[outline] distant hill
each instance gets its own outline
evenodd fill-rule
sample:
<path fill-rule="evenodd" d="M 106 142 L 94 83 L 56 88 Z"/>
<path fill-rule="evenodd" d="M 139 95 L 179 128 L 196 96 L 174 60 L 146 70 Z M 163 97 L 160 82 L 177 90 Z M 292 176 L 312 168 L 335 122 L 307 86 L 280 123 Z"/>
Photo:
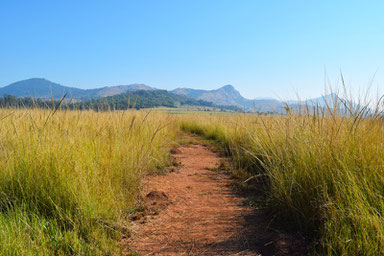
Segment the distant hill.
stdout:
<path fill-rule="evenodd" d="M 65 108 L 73 109 L 88 110 L 90 109 L 98 111 L 117 110 L 124 110 L 132 108 L 138 109 L 160 107 L 167 107 L 171 108 L 184 107 L 202 107 L 207 110 L 224 111 L 240 111 L 242 110 L 234 106 L 218 106 L 210 102 L 192 99 L 185 96 L 177 95 L 164 90 L 137 90 L 139 91 L 134 91 L 102 98 L 83 100 L 76 102 L 56 100 L 52 101 L 48 99 L 44 99 L 40 98 L 34 99 L 30 97 L 17 97 L 9 95 L 0 98 L 0 108 L 16 107 L 17 108 L 54 108 L 60 105 Z"/>
<path fill-rule="evenodd" d="M 337 106 L 338 113 L 343 115 L 348 116 L 357 111 L 359 111 L 363 108 L 367 108 L 366 113 L 373 113 L 374 110 L 370 108 L 365 104 L 363 102 L 357 103 L 348 99 L 343 98 L 334 93 L 324 95 L 320 97 L 299 101 L 287 101 L 292 110 L 297 111 L 308 109 L 312 113 L 320 111 L 324 113 L 332 113 L 335 111 L 334 107 Z"/>
<path fill-rule="evenodd" d="M 343 99 L 334 94 L 333 93 L 316 98 L 300 101 L 289 101 L 285 102 L 270 98 L 263 98 L 249 99 L 245 98 L 231 85 L 227 85 L 215 90 L 201 90 L 186 88 L 178 88 L 170 92 L 180 95 L 182 95 L 199 100 L 203 100 L 211 102 L 218 105 L 232 105 L 248 111 L 268 112 L 272 112 L 284 114 L 286 113 L 285 107 L 289 105 L 292 110 L 297 111 L 304 110 L 307 106 L 312 112 L 314 107 L 318 107 L 324 111 L 328 109 L 332 109 L 336 100 L 340 109 L 345 109 L 345 107 L 355 109 L 359 106 L 352 102 Z"/>
<path fill-rule="evenodd" d="M 83 89 L 64 86 L 42 78 L 33 78 L 13 83 L 7 86 L 0 88 L 0 96 L 5 97 L 0 99 L 0 103 L 2 107 L 7 106 L 28 106 L 32 107 L 32 105 L 38 103 L 39 107 L 49 106 L 48 101 L 53 97 L 56 101 L 67 94 L 66 98 L 77 100 L 70 106 L 86 109 L 125 109 L 134 107 L 139 109 L 163 106 L 168 107 L 175 107 L 188 105 L 195 106 L 215 107 L 221 109 L 240 111 L 239 107 L 229 106 L 220 106 L 208 101 L 193 99 L 183 95 L 177 95 L 164 90 L 159 90 L 143 84 L 138 84 L 111 86 L 93 89 Z M 32 98 L 37 99 L 41 101 L 33 101 Z M 13 97 L 8 97 L 9 94 Z"/>
<path fill-rule="evenodd" d="M 312 108 L 315 106 L 326 109 L 326 102 L 333 104 L 334 100 L 338 101 L 339 107 L 343 107 L 346 103 L 354 108 L 359 105 L 349 103 L 333 94 L 326 95 L 321 97 L 302 101 L 290 101 L 284 102 L 271 98 L 263 98 L 249 99 L 245 98 L 231 85 L 224 86 L 215 90 L 208 90 L 185 88 L 178 88 L 169 92 L 161 90 L 142 84 L 137 84 L 110 86 L 92 89 L 82 89 L 73 87 L 69 87 L 41 78 L 33 78 L 16 82 L 4 87 L 0 87 L 0 96 L 12 95 L 17 98 L 52 99 L 52 97 L 57 100 L 67 93 L 67 99 L 75 99 L 78 105 L 85 106 L 88 104 L 100 104 L 102 102 L 121 109 L 132 107 L 127 105 L 126 101 L 130 97 L 137 97 L 137 108 L 157 107 L 158 106 L 175 107 L 183 105 L 189 105 L 213 107 L 230 110 L 241 110 L 263 112 L 272 112 L 285 114 L 287 103 L 294 110 L 299 110 L 306 106 Z M 1 105 L 7 105 L 9 101 L 29 104 L 30 100 L 20 101 L 11 98 L 7 98 Z M 46 104 L 44 100 L 40 104 Z M 331 108 L 334 106 L 327 106 Z"/>
<path fill-rule="evenodd" d="M 65 93 L 69 93 L 75 95 L 83 94 L 84 90 L 76 88 L 68 87 L 49 81 L 45 79 L 37 78 L 28 79 L 16 82 L 4 87 L 0 88 L 0 96 L 11 95 L 17 97 L 23 97 L 46 98 L 58 98 L 62 97 Z"/>
<path fill-rule="evenodd" d="M 132 92 L 140 90 L 148 91 L 153 90 L 158 90 L 155 88 L 153 88 L 143 84 L 129 84 L 131 85 L 127 85 L 109 86 L 95 89 L 91 89 L 85 90 L 86 92 L 85 91 L 86 96 L 81 98 L 96 98 L 112 96 L 128 92 Z"/>
<path fill-rule="evenodd" d="M 178 88 L 170 92 L 180 95 L 182 95 L 196 99 L 208 101 L 218 105 L 234 105 L 246 110 L 254 110 L 262 112 L 273 111 L 279 112 L 283 111 L 283 103 L 275 99 L 269 99 L 271 98 L 263 99 L 255 99 L 253 100 L 244 98 L 232 85 L 227 85 L 215 90 L 199 90 L 187 88 Z"/>
<path fill-rule="evenodd" d="M 288 104 L 293 105 L 298 105 L 319 106 L 325 106 L 326 104 L 327 103 L 332 105 L 333 104 L 335 99 L 337 99 L 341 104 L 341 100 L 336 94 L 332 93 L 319 97 L 310 99 L 302 100 L 293 100 L 287 101 Z"/>
<path fill-rule="evenodd" d="M 80 99 L 91 99 L 95 98 L 111 96 L 131 91 L 144 90 L 154 90 L 156 89 L 142 84 L 123 85 L 106 87 L 94 89 L 83 89 L 71 87 L 64 86 L 50 81 L 42 78 L 33 78 L 29 79 L 16 82 L 4 87 L 0 87 L 0 96 L 9 95 L 17 97 L 26 97 L 39 98 L 52 99 L 50 98 L 58 99 L 67 94 L 67 98 Z"/>
<path fill-rule="evenodd" d="M 79 102 L 72 105 L 75 107 L 81 109 L 89 109 L 102 110 L 115 109 L 122 110 L 130 108 L 135 108 L 137 109 L 159 107 L 161 106 L 168 107 L 191 106 L 197 106 L 210 107 L 228 110 L 231 111 L 240 111 L 239 107 L 231 106 L 219 106 L 210 102 L 199 100 L 194 99 L 181 95 L 177 95 L 169 92 L 165 90 L 140 90 L 102 98 Z"/>

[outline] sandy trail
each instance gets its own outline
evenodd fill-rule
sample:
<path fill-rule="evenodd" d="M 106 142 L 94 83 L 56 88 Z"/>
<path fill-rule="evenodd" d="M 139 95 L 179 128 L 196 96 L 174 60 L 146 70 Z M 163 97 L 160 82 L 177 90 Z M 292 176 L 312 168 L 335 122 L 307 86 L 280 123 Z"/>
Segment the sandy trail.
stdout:
<path fill-rule="evenodd" d="M 174 155 L 177 161 L 181 163 L 177 171 L 161 176 L 153 176 L 148 178 L 145 185 L 146 193 L 153 191 L 162 191 L 168 196 L 169 205 L 158 213 L 146 217 L 145 221 L 136 221 L 133 225 L 133 236 L 126 242 L 128 250 L 134 250 L 143 255 L 302 255 L 292 250 L 294 246 L 290 237 L 268 230 L 265 215 L 261 210 L 255 210 L 243 205 L 244 198 L 233 192 L 229 184 L 233 182 L 228 174 L 224 171 L 216 170 L 220 162 L 218 155 L 210 151 L 206 146 L 200 145 L 181 146 Z"/>

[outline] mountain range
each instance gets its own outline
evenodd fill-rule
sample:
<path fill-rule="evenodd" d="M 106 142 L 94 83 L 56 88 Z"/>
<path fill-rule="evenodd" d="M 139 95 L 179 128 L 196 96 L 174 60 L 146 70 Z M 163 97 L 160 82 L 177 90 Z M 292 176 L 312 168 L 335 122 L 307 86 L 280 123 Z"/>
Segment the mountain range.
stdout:
<path fill-rule="evenodd" d="M 62 97 L 67 93 L 67 97 L 75 99 L 91 99 L 111 96 L 128 92 L 132 91 L 143 90 L 153 90 L 155 89 L 143 84 L 120 85 L 116 86 L 108 86 L 100 88 L 92 89 L 82 89 L 73 87 L 69 87 L 58 84 L 59 83 L 52 82 L 43 78 L 32 78 L 25 80 L 19 81 L 6 86 L 0 88 L 0 96 L 9 95 L 17 97 L 28 97 L 39 98 L 52 99 L 50 98 L 58 99 Z"/>
<path fill-rule="evenodd" d="M 159 89 L 142 84 L 137 84 L 110 86 L 92 89 L 83 89 L 72 87 L 68 87 L 48 80 L 43 78 L 33 78 L 25 80 L 19 81 L 0 88 L 0 96 L 11 95 L 19 98 L 26 97 L 52 99 L 50 98 L 58 99 L 67 94 L 67 98 L 71 98 L 77 100 L 87 100 L 103 98 L 122 94 L 130 92 L 143 91 L 154 91 Z M 168 93 L 179 95 L 188 98 L 203 102 L 210 102 L 217 106 L 233 106 L 247 111 L 270 112 L 285 113 L 284 107 L 288 104 L 295 107 L 305 104 L 312 106 L 317 105 L 324 106 L 324 102 L 335 98 L 334 94 L 327 95 L 323 97 L 307 100 L 302 102 L 294 101 L 284 102 L 271 98 L 266 98 L 248 99 L 244 97 L 231 85 L 226 85 L 215 90 L 208 90 L 185 88 L 179 88 L 169 91 Z"/>

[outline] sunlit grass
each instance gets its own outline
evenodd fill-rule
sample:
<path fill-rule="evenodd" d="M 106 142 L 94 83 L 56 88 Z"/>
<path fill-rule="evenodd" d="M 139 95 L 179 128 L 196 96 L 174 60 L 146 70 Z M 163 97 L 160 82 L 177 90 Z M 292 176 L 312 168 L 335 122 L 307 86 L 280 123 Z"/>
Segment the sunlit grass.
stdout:
<path fill-rule="evenodd" d="M 178 129 L 174 120 L 168 115 L 159 113 L 153 114 L 131 111 L 100 112 L 86 111 L 59 111 L 55 112 L 48 110 L 10 110 L 0 110 L 0 249 L 0 255 L 66 255 L 75 254 L 90 255 L 119 254 L 118 239 L 126 232 L 127 214 L 132 210 L 141 187 L 142 178 L 149 172 L 160 170 L 169 164 L 169 149 L 175 138 Z"/>
<path fill-rule="evenodd" d="M 350 111 L 338 112 L 331 103 L 328 109 L 305 109 L 299 113 L 292 111 L 287 115 L 264 116 L 248 114 L 211 114 L 194 113 L 175 115 L 164 113 L 147 113 L 143 111 L 115 111 L 109 112 L 50 110 L 4 109 L 0 111 L 0 255 L 67 255 L 74 254 L 87 255 L 120 254 L 119 238 L 127 232 L 127 216 L 135 207 L 144 176 L 149 173 L 163 170 L 170 163 L 169 150 L 175 140 L 180 128 L 217 142 L 237 167 L 243 169 L 247 176 L 260 181 L 267 195 L 268 205 L 281 224 L 295 228 L 313 239 L 316 253 L 328 255 L 384 255 L 384 222 L 382 217 L 384 209 L 384 122 L 379 106 L 376 112 L 360 106 L 350 106 Z"/>
<path fill-rule="evenodd" d="M 380 255 L 384 254 L 384 136 L 384 121 L 378 105 L 375 111 L 359 106 L 330 104 L 329 108 L 303 111 L 282 116 L 233 115 L 229 116 L 190 116 L 182 122 L 181 126 L 186 131 L 217 141 L 231 157 L 238 167 L 244 168 L 249 176 L 263 181 L 268 195 L 268 204 L 282 224 L 293 227 L 313 238 L 316 252 L 327 255 Z M 336 111 L 342 107 L 344 111 Z"/>

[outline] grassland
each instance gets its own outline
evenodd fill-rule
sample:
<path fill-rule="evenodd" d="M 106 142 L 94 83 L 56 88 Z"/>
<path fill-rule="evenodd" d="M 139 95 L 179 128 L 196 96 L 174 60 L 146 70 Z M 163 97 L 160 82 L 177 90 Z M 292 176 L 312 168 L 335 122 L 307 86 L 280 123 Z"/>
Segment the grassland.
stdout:
<path fill-rule="evenodd" d="M 126 227 L 128 214 L 134 210 L 142 179 L 147 173 L 161 171 L 169 164 L 169 151 L 178 130 L 176 123 L 169 115 L 160 113 L 154 115 L 143 112 L 121 111 L 99 113 L 91 111 L 67 111 L 2 109 L 0 113 L 0 240 L 0 255 L 114 255 L 119 253 L 118 239 L 127 232 Z"/>
<path fill-rule="evenodd" d="M 342 106 L 333 106 L 323 111 L 305 111 L 284 116 L 228 115 L 207 116 L 195 115 L 181 121 L 182 130 L 216 141 L 232 159 L 236 166 L 243 169 L 239 174 L 248 179 L 258 180 L 264 187 L 267 195 L 266 204 L 281 224 L 299 231 L 312 239 L 314 253 L 322 255 L 384 255 L 384 168 L 384 122 L 381 112 L 357 106 L 350 106 L 349 111 L 336 111 Z"/>
<path fill-rule="evenodd" d="M 384 121 L 381 113 L 356 106 L 353 111 L 341 113 L 330 108 L 326 113 L 319 111 L 292 113 L 282 116 L 264 116 L 248 114 L 216 114 L 199 112 L 181 113 L 177 115 L 159 111 L 152 113 L 144 111 L 113 111 L 109 112 L 21 109 L 0 109 L 0 255 L 114 255 L 120 253 L 119 238 L 127 232 L 127 216 L 135 209 L 143 178 L 147 173 L 164 171 L 170 163 L 169 151 L 181 130 L 199 135 L 218 143 L 237 167 L 236 175 L 248 180 L 257 180 L 264 187 L 267 206 L 282 225 L 299 231 L 313 240 L 313 252 L 322 255 L 384 255 L 384 168 Z"/>

